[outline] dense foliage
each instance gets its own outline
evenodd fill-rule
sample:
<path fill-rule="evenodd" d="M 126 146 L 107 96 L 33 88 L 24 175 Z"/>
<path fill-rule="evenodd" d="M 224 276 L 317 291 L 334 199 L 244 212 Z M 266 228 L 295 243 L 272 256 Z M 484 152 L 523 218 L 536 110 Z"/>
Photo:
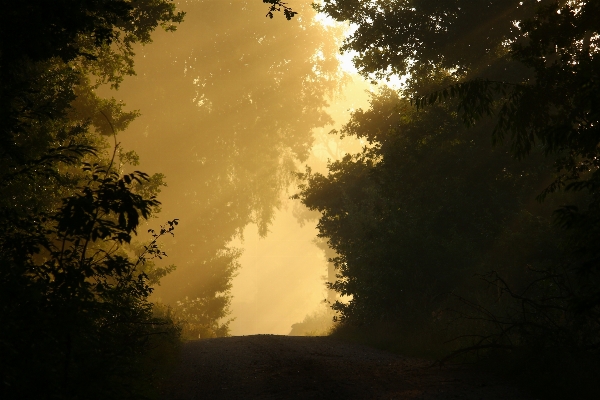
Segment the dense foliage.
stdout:
<path fill-rule="evenodd" d="M 157 317 L 148 298 L 158 280 L 172 268 L 155 266 L 151 259 L 164 256 L 157 243 L 160 237 L 173 231 L 177 221 L 171 221 L 136 253 L 132 240 L 142 222 L 158 210 L 159 203 L 154 196 L 160 191 L 162 175 L 149 176 L 141 172 L 123 174 L 122 166 L 136 162 L 135 153 L 123 151 L 116 141 L 117 132 L 126 128 L 137 113 L 123 111 L 123 103 L 98 97 L 94 90 L 101 84 L 119 85 L 124 76 L 133 74 L 133 44 L 150 42 L 150 33 L 159 25 L 170 31 L 183 17 L 169 0 L 125 1 L 98 1 L 22 2 L 5 7 L 1 17 L 0 42 L 0 226 L 0 352 L 1 398 L 145 398 L 154 392 L 160 363 L 169 352 L 165 350 L 176 345 L 179 330 L 167 316 Z M 106 139 L 107 135 L 115 136 L 114 148 Z"/>
<path fill-rule="evenodd" d="M 346 327 L 364 324 L 362 330 L 374 330 L 378 320 L 389 324 L 402 348 L 423 353 L 445 340 L 455 338 L 445 350 L 460 354 L 504 354 L 528 371 L 539 371 L 536 377 L 555 396 L 565 396 L 556 385 L 590 396 L 600 341 L 598 265 L 598 119 L 598 2 L 589 1 L 371 1 L 324 0 L 318 8 L 338 20 L 357 24 L 341 49 L 356 51 L 355 64 L 364 76 L 385 77 L 394 74 L 408 74 L 401 96 L 385 90 L 373 98 L 370 110 L 355 112 L 341 133 L 367 139 L 370 144 L 360 153 L 331 164 L 328 175 L 305 173 L 306 182 L 298 196 L 309 208 L 321 211 L 320 233 L 337 253 L 338 280 L 330 285 L 350 300 L 334 304 Z"/>
<path fill-rule="evenodd" d="M 485 134 L 490 125 L 482 125 L 470 130 L 464 128 L 447 107 L 437 106 L 418 112 L 392 90 L 384 90 L 372 98 L 370 110 L 356 112 L 340 133 L 366 139 L 370 144 L 363 152 L 330 164 L 328 177 L 308 171 L 303 177 L 307 182 L 299 196 L 308 207 L 322 212 L 319 224 L 320 235 L 329 239 L 329 244 L 339 255 L 335 260 L 340 279 L 331 285 L 343 296 L 352 296 L 348 303 L 339 302 L 334 306 L 340 313 L 341 319 L 364 323 L 374 318 L 378 320 L 396 320 L 405 324 L 417 325 L 419 320 L 440 312 L 450 293 L 476 273 L 483 273 L 488 269 L 505 270 L 519 264 L 544 263 L 556 256 L 548 236 L 552 236 L 547 210 L 539 210 L 530 204 L 539 189 L 537 182 L 550 176 L 540 157 L 526 164 L 513 161 L 504 146 L 493 149 Z M 517 243 L 529 229 L 540 230 L 526 242 Z M 500 256 L 499 246 L 513 247 L 513 251 Z M 544 257 L 535 257 L 531 254 L 541 253 Z M 510 227 L 506 224 L 526 225 Z"/>
<path fill-rule="evenodd" d="M 164 184 L 161 172 L 151 176 L 138 171 L 130 172 L 140 159 L 134 151 L 126 151 L 117 140 L 117 133 L 126 129 L 139 113 L 126 111 L 124 102 L 99 95 L 122 86 L 126 76 L 134 75 L 134 57 L 159 26 L 171 33 L 184 16 L 170 0 L 109 0 L 87 1 L 69 0 L 52 2 L 30 1 L 4 7 L 0 20 L 0 225 L 4 227 L 0 235 L 0 349 L 3 355 L 0 365 L 1 398 L 145 398 L 155 396 L 158 379 L 180 338 L 227 336 L 231 279 L 238 266 L 239 251 L 224 247 L 224 242 L 250 221 L 256 221 L 265 232 L 282 185 L 289 180 L 280 166 L 290 162 L 283 152 L 302 157 L 306 153 L 310 119 L 326 120 L 321 93 L 313 93 L 309 84 L 302 86 L 308 68 L 297 83 L 306 90 L 301 100 L 313 106 L 286 125 L 275 122 L 266 131 L 277 131 L 275 153 L 261 142 L 247 152 L 258 150 L 277 168 L 262 175 L 253 165 L 229 167 L 228 145 L 215 159 L 227 159 L 210 172 L 214 180 L 226 185 L 221 176 L 235 177 L 232 186 L 238 187 L 246 180 L 251 186 L 238 190 L 239 208 L 225 221 L 204 216 L 202 238 L 218 243 L 192 260 L 205 274 L 194 280 L 193 298 L 182 299 L 174 308 L 149 302 L 149 297 L 162 278 L 176 268 L 157 263 L 166 255 L 157 242 L 165 235 L 171 235 L 179 220 L 172 220 L 156 231 L 149 229 L 149 243 L 133 240 L 144 222 L 162 209 L 156 197 Z M 200 121 L 182 120 L 164 130 L 178 134 L 188 121 L 201 125 L 214 107 L 213 121 L 228 119 L 239 104 L 221 106 L 216 96 L 224 87 L 211 91 L 205 82 L 193 81 L 193 111 L 200 111 Z M 217 34 L 209 19 L 231 17 L 231 4 L 214 9 L 215 2 L 196 2 L 187 6 L 200 6 L 204 21 L 196 25 L 200 35 Z M 279 11 L 289 21 L 296 15 L 284 2 L 268 0 L 256 5 L 271 18 Z M 209 187 L 208 212 L 218 214 L 219 187 Z M 247 105 L 261 97 L 245 87 L 236 99 Z M 238 115 L 232 134 L 249 120 L 248 111 L 256 110 L 256 105 Z M 196 67 L 212 68 L 211 76 L 223 67 L 209 64 L 204 56 Z M 211 145 L 225 144 L 228 138 L 215 134 Z M 251 182 L 273 191 L 261 196 Z M 254 67 L 270 69 L 279 58 Z M 230 82 L 230 76 L 215 76 L 215 82 Z M 332 79 L 322 76 L 322 82 L 335 86 Z M 297 138 L 290 123 L 294 122 L 301 137 Z M 249 14 L 234 7 L 246 20 Z M 278 111 L 265 108 L 265 116 Z M 299 110 L 289 103 L 281 107 Z M 290 84 L 279 76 L 277 83 Z M 264 180 L 248 178 L 259 174 Z M 152 129 L 164 129 L 157 122 Z"/>

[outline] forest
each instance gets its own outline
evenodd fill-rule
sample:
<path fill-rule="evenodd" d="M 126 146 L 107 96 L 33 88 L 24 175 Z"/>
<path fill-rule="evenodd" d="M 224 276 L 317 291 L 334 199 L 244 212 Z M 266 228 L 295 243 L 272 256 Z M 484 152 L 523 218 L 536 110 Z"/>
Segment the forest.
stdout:
<path fill-rule="evenodd" d="M 156 399 L 161 382 L 175 363 L 182 341 L 230 335 L 231 282 L 239 269 L 240 250 L 230 245 L 250 223 L 265 237 L 284 198 L 290 196 L 306 208 L 297 220 L 317 219 L 318 244 L 331 263 L 327 285 L 335 321 L 331 336 L 444 363 L 473 363 L 514 378 L 543 398 L 597 398 L 600 367 L 600 16 L 600 3 L 587 0 L 321 0 L 314 3 L 272 0 L 235 2 L 150 0 L 33 1 L 5 4 L 0 18 L 0 397 L 4 399 Z M 352 53 L 354 67 L 366 79 L 379 83 L 366 109 L 355 109 L 332 137 L 365 143 L 362 150 L 329 162 L 326 171 L 315 171 L 306 165 L 316 130 L 332 122 L 326 107 L 346 82 L 335 53 Z M 162 131 L 160 146 L 146 152 L 158 172 L 142 172 L 134 141 L 125 138 L 136 120 L 144 123 L 136 140 Z M 342 31 L 309 21 L 317 12 L 348 27 L 342 43 L 334 38 Z M 131 111 L 116 93 L 130 82 L 131 106 L 150 98 L 148 107 Z M 188 25 L 196 48 L 181 40 L 161 40 Z M 165 187 L 171 176 L 186 196 L 169 195 Z M 166 107 L 154 101 L 170 90 L 178 94 Z M 172 169 L 163 159 L 186 158 L 184 166 Z M 161 283 L 179 290 L 153 298 Z M 400 77 L 403 85 L 398 90 L 381 83 Z M 194 206 L 187 221 L 169 210 L 187 210 Z M 250 29 L 246 23 L 257 15 L 261 18 Z M 161 53 L 146 52 L 156 44 Z"/>
<path fill-rule="evenodd" d="M 357 28 L 344 40 L 341 50 L 355 52 L 354 63 L 361 74 L 378 79 L 395 74 L 407 77 L 401 92 L 382 90 L 372 96 L 369 110 L 357 110 L 337 134 L 363 138 L 370 144 L 361 152 L 331 163 L 327 175 L 306 170 L 297 197 L 310 209 L 320 211 L 319 233 L 336 253 L 337 280 L 329 287 L 352 300 L 333 304 L 341 324 L 335 333 L 395 349 L 405 354 L 430 354 L 443 362 L 462 357 L 465 361 L 483 360 L 535 386 L 545 398 L 594 398 L 598 393 L 593 382 L 598 370 L 600 291 L 599 271 L 599 100 L 598 96 L 600 4 L 590 1 L 381 1 L 369 2 L 324 0 L 317 8 L 337 20 L 348 21 Z"/>

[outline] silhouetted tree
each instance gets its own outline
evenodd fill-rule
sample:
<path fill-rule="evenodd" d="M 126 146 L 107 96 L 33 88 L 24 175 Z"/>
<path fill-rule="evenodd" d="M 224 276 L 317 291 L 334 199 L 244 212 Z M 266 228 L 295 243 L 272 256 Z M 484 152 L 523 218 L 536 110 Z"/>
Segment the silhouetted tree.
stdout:
<path fill-rule="evenodd" d="M 155 267 L 149 258 L 164 255 L 153 240 L 135 257 L 129 245 L 141 222 L 157 210 L 159 204 L 153 196 L 160 190 L 162 175 L 149 176 L 140 172 L 122 174 L 122 163 L 136 163 L 135 153 L 121 151 L 115 139 L 112 157 L 105 150 L 110 146 L 103 135 L 114 135 L 128 125 L 137 113 L 123 111 L 123 105 L 112 99 L 101 99 L 94 91 L 104 82 L 117 87 L 124 76 L 133 74 L 133 45 L 150 42 L 150 34 L 159 24 L 170 31 L 183 17 L 169 1 L 107 1 L 72 1 L 16 3 L 6 7 L 0 18 L 0 223 L 0 305 L 1 397 L 6 398 L 137 398 L 152 394 L 157 364 L 147 359 L 152 349 L 177 342 L 177 328 L 167 317 L 157 318 L 148 299 L 154 283 L 171 268 Z M 172 231 L 174 220 L 153 239 Z"/>
<path fill-rule="evenodd" d="M 474 200 L 472 218 L 461 222 L 449 237 L 467 237 L 485 226 L 494 227 L 489 245 L 472 236 L 466 242 L 475 246 L 461 250 L 474 258 L 462 261 L 460 265 L 480 264 L 496 272 L 483 276 L 490 292 L 458 297 L 475 312 L 466 317 L 479 323 L 465 324 L 464 337 L 474 339 L 462 352 L 506 348 L 553 361 L 540 363 L 535 369 L 547 370 L 571 363 L 580 372 L 555 371 L 547 382 L 553 389 L 561 374 L 584 393 L 591 387 L 582 377 L 597 369 L 591 366 L 598 350 L 600 287 L 598 275 L 599 188 L 598 79 L 599 3 L 592 1 L 411 1 L 325 1 L 318 8 L 337 20 L 354 22 L 356 28 L 341 49 L 356 51 L 355 65 L 366 76 L 384 77 L 394 74 L 407 75 L 403 95 L 417 105 L 416 119 L 402 107 L 362 121 L 357 113 L 346 129 L 369 126 L 366 136 L 379 138 L 384 130 L 377 122 L 396 119 L 397 133 L 390 137 L 409 138 L 422 119 L 435 115 L 413 146 L 397 147 L 389 154 L 384 143 L 332 166 L 329 177 L 310 175 L 301 195 L 313 208 L 326 211 L 322 219 L 323 236 L 349 244 L 349 233 L 361 230 L 332 228 L 355 218 L 363 227 L 373 225 L 371 238 L 397 237 L 402 246 L 412 243 L 411 252 L 427 243 L 432 246 L 418 260 L 432 259 L 443 248 L 447 238 L 438 236 L 449 221 L 469 215 L 459 207 L 445 210 L 453 192 Z M 478 165 L 479 155 L 488 154 L 483 147 L 473 154 L 460 153 L 462 141 L 445 143 L 454 150 L 429 162 L 447 168 L 447 174 L 422 176 L 421 169 L 431 169 L 427 162 L 405 173 L 396 192 L 390 193 L 379 172 L 392 162 L 405 165 L 425 148 L 433 154 L 431 132 L 459 131 L 458 122 L 473 127 L 469 134 L 477 147 L 482 137 L 492 138 L 495 150 L 522 160 L 522 164 L 506 163 L 508 175 L 478 175 L 464 187 L 462 182 L 474 169 L 464 164 L 457 173 L 451 166 L 466 161 Z M 350 269 L 360 263 L 343 255 L 370 251 L 359 246 L 366 241 L 361 234 L 355 249 L 339 250 L 341 273 L 359 278 L 340 283 L 339 290 L 366 288 L 378 279 L 381 259 L 405 262 L 405 255 L 393 251 L 392 245 L 381 246 L 379 255 L 366 258 L 376 268 Z M 526 217 L 527 213 L 537 215 L 526 202 L 527 187 L 533 188 L 546 207 L 557 208 L 554 221 L 565 230 L 549 227 L 549 218 Z M 402 225 L 410 234 L 404 238 L 388 226 L 402 209 L 419 223 Z M 424 209 L 429 203 L 445 211 L 441 225 L 429 225 L 427 240 L 413 242 L 437 208 Z M 408 210 L 400 200 L 414 196 L 416 182 L 429 190 Z M 361 297 L 340 309 L 352 315 L 365 311 L 366 316 L 376 308 L 351 308 L 368 300 Z M 389 306 L 387 292 L 373 292 L 370 298 Z M 398 205 L 389 216 L 380 214 L 378 203 Z M 445 256 L 435 261 L 440 269 L 453 263 L 453 257 Z M 523 173 L 511 172 L 509 165 L 522 165 Z M 438 277 L 431 275 L 425 281 L 433 286 Z M 495 255 L 494 260 L 479 252 L 485 250 Z M 454 280 L 443 274 L 445 284 Z M 487 221 L 477 218 L 489 212 Z M 416 299 L 401 299 L 402 305 Z M 441 102 L 443 108 L 429 108 Z M 477 195 L 469 198 L 465 189 Z M 547 173 L 550 163 L 555 174 Z M 503 263 L 515 268 L 501 269 Z M 380 276 L 394 277 L 390 271 Z M 351 192 L 346 203 L 341 200 Z M 435 114 L 444 109 L 443 117 Z"/>
<path fill-rule="evenodd" d="M 347 155 L 343 160 L 331 163 L 328 176 L 308 172 L 303 175 L 306 184 L 298 196 L 306 206 L 323 213 L 318 226 L 320 234 L 339 255 L 335 259 L 339 280 L 330 286 L 342 295 L 352 297 L 348 304 L 339 302 L 333 307 L 341 312 L 341 318 L 356 323 L 382 319 L 399 321 L 407 327 L 411 325 L 417 329 L 419 320 L 430 321 L 432 313 L 442 308 L 450 293 L 463 285 L 469 277 L 488 268 L 511 271 L 511 264 L 542 249 L 549 250 L 541 236 L 533 241 L 523 254 L 504 255 L 501 260 L 493 249 L 506 234 L 507 224 L 519 222 L 525 225 L 512 234 L 522 235 L 527 226 L 541 224 L 540 231 L 550 230 L 548 217 L 524 206 L 535 197 L 537 179 L 549 175 L 549 171 L 532 167 L 535 163 L 524 164 L 515 162 L 504 148 L 492 149 L 485 137 L 486 125 L 472 130 L 465 129 L 446 107 L 437 107 L 418 112 L 391 90 L 385 90 L 372 98 L 370 110 L 357 110 L 340 133 L 366 139 L 371 143 L 361 154 Z M 543 264 L 553 253 L 545 254 L 534 262 Z"/>

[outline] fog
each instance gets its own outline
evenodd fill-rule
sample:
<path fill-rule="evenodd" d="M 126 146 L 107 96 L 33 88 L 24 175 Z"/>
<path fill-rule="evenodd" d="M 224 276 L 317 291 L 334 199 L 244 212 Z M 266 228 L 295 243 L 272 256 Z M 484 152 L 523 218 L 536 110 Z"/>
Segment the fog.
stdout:
<path fill-rule="evenodd" d="M 348 58 L 342 60 L 337 52 L 345 27 L 317 22 L 309 1 L 289 3 L 300 15 L 289 22 L 279 14 L 273 20 L 265 18 L 266 6 L 257 0 L 179 2 L 179 7 L 188 14 L 176 33 L 157 32 L 151 45 L 136 49 L 136 76 L 126 79 L 114 96 L 126 103 L 129 109 L 139 109 L 142 115 L 118 138 L 125 149 L 133 149 L 140 157 L 139 170 L 164 174 L 166 185 L 161 192 L 162 212 L 146 226 L 154 228 L 168 220 L 178 218 L 180 222 L 174 237 L 162 242 L 170 263 L 178 268 L 164 279 L 153 295 L 156 301 L 173 304 L 185 298 L 203 298 L 211 308 L 211 299 L 231 296 L 231 335 L 260 333 L 287 334 L 294 324 L 321 307 L 326 296 L 327 261 L 323 251 L 314 244 L 316 219 L 298 218 L 307 214 L 290 196 L 296 192 L 293 171 L 303 171 L 306 164 L 318 171 L 325 171 L 327 160 L 360 149 L 361 143 L 343 142 L 327 133 L 347 120 L 352 109 L 366 106 L 369 84 L 348 70 Z"/>
<path fill-rule="evenodd" d="M 261 333 L 280 334 L 288 334 L 292 324 L 302 321 L 306 315 L 316 312 L 322 312 L 327 295 L 325 284 L 327 277 L 327 258 L 322 250 L 316 246 L 314 242 L 317 234 L 316 219 L 298 222 L 298 213 L 308 213 L 299 202 L 294 200 L 286 200 L 278 211 L 266 237 L 260 238 L 256 225 L 249 225 L 244 231 L 242 240 L 238 239 L 234 240 L 233 246 L 243 249 L 243 254 L 240 259 L 241 268 L 238 275 L 233 280 L 232 296 L 232 315 L 235 319 L 230 326 L 232 335 L 240 335 Z M 370 86 L 356 75 L 344 89 L 338 98 L 334 99 L 328 111 L 337 122 L 315 132 L 316 139 L 311 151 L 311 155 L 306 164 L 316 171 L 324 171 L 328 160 L 336 159 L 348 152 L 360 149 L 361 143 L 341 140 L 335 136 L 329 135 L 329 131 L 347 119 L 350 110 L 366 106 L 367 100 L 366 91 Z M 293 184 L 289 189 L 290 194 L 294 191 Z"/>

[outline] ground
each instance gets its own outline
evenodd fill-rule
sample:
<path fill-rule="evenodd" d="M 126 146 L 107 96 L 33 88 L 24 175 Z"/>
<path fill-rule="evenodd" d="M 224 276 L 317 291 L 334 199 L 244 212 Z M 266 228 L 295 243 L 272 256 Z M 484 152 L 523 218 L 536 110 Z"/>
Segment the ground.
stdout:
<path fill-rule="evenodd" d="M 163 400 L 230 399 L 319 399 L 336 400 L 366 399 L 439 400 L 445 399 L 488 400 L 531 400 L 513 386 L 497 378 L 467 366 L 447 366 L 441 368 L 430 361 L 409 358 L 359 345 L 339 341 L 326 337 L 298 337 L 267 335 L 257 335 L 201 340 L 189 342 L 184 345 L 181 359 L 175 372 L 162 389 Z"/>

